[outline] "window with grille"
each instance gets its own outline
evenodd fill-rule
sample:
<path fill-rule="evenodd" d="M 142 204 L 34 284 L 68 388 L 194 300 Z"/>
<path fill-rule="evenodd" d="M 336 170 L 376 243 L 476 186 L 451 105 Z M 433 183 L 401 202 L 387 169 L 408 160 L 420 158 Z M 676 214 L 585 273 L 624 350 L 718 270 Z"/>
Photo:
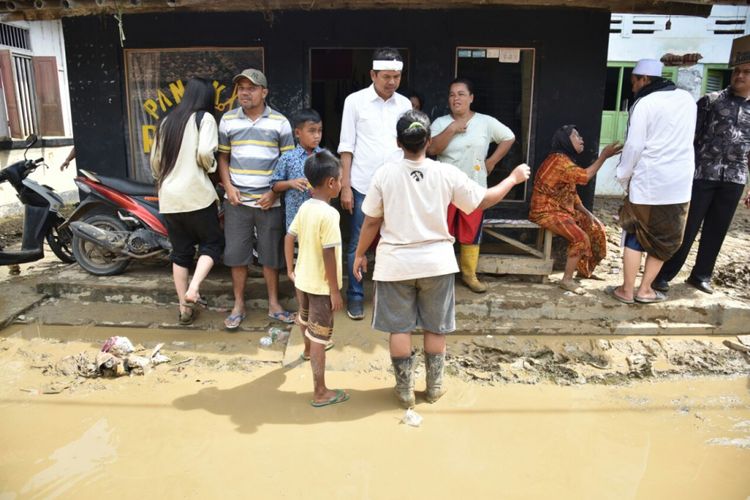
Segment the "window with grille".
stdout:
<path fill-rule="evenodd" d="M 621 16 L 617 16 L 613 15 L 610 20 L 610 33 L 621 33 L 622 31 L 623 24 L 623 20 Z"/>
<path fill-rule="evenodd" d="M 709 31 L 710 31 L 717 35 L 741 35 L 745 34 L 746 24 L 746 19 L 743 17 L 732 18 L 724 17 L 713 17 L 709 19 Z"/>
<path fill-rule="evenodd" d="M 27 50 L 31 50 L 29 30 L 0 22 L 0 45 L 3 45 L 19 49 Z"/>
<path fill-rule="evenodd" d="M 12 57 L 15 77 L 14 82 L 16 93 L 16 102 L 18 109 L 19 124 L 22 138 L 32 133 L 38 133 L 38 117 L 36 105 L 34 78 L 32 61 L 31 57 L 15 54 Z"/>
<path fill-rule="evenodd" d="M 634 35 L 643 34 L 654 34 L 655 32 L 664 30 L 660 17 L 657 24 L 657 18 L 653 17 L 634 16 L 632 24 L 632 32 Z"/>

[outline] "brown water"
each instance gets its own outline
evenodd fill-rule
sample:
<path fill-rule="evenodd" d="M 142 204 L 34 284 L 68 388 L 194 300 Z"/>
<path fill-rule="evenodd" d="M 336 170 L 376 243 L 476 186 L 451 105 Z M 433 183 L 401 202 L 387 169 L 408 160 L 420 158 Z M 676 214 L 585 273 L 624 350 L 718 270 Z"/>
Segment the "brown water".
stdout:
<path fill-rule="evenodd" d="M 414 498 L 653 498 L 746 499 L 750 493 L 750 385 L 747 377 L 686 379 L 638 383 L 626 386 L 480 385 L 449 377 L 449 393 L 435 405 L 420 403 L 415 410 L 425 419 L 417 429 L 399 423 L 404 411 L 396 408 L 391 392 L 392 378 L 381 370 L 329 371 L 329 386 L 349 389 L 351 401 L 333 407 L 314 409 L 309 406 L 311 379 L 308 363 L 282 369 L 281 364 L 261 361 L 232 370 L 232 354 L 215 353 L 216 363 L 161 365 L 145 376 L 113 379 L 75 380 L 43 375 L 41 368 L 66 354 L 92 349 L 92 343 L 25 339 L 19 336 L 0 341 L 0 498 L 314 498 L 369 499 Z M 60 394 L 43 394 L 36 390 L 52 383 L 72 385 Z M 384 365 L 381 350 L 368 355 Z M 197 350 L 181 352 L 182 356 L 202 356 Z"/>

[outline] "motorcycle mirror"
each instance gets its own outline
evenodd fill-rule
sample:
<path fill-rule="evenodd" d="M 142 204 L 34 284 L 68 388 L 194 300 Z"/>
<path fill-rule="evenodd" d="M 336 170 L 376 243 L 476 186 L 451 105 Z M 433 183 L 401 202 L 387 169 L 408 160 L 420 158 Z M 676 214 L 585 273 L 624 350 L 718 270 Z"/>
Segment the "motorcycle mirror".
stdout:
<path fill-rule="evenodd" d="M 26 139 L 26 143 L 27 143 L 26 149 L 24 153 L 24 159 L 26 159 L 26 154 L 31 147 L 38 141 L 38 137 L 37 135 L 32 133 L 33 134 L 28 135 Z"/>

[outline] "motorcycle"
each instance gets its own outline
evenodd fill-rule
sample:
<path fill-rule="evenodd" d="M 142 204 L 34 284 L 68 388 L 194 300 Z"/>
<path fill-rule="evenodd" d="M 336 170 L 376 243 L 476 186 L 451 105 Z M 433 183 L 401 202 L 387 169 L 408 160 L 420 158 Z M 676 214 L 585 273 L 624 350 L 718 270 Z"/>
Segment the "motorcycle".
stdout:
<path fill-rule="evenodd" d="M 84 196 L 78 206 L 65 223 L 73 233 L 72 249 L 75 259 L 83 269 L 92 274 L 102 276 L 114 275 L 123 272 L 133 260 L 166 258 L 171 250 L 164 219 L 159 212 L 157 191 L 154 185 L 124 179 L 107 177 L 85 170 L 79 170 L 79 175 L 74 181 Z"/>
<path fill-rule="evenodd" d="M 44 162 L 43 158 L 32 160 L 26 158 L 28 151 L 37 141 L 37 136 L 32 134 L 26 140 L 27 144 L 23 160 L 16 162 L 0 171 L 0 183 L 9 182 L 16 191 L 19 199 L 24 205 L 24 218 L 21 251 L 6 251 L 0 248 L 0 265 L 11 265 L 32 262 L 44 258 L 44 240 L 46 240 L 54 254 L 65 263 L 75 263 L 71 248 L 72 242 L 72 233 L 64 225 L 65 220 L 59 211 L 64 204 L 62 198 L 50 187 L 26 178 Z"/>

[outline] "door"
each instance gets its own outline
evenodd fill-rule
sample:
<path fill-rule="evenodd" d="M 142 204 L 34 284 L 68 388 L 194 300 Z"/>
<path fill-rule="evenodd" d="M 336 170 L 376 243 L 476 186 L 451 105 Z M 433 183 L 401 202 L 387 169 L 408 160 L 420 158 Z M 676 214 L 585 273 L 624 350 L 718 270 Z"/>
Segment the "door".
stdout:
<path fill-rule="evenodd" d="M 474 85 L 474 102 L 471 108 L 477 112 L 493 116 L 512 130 L 516 137 L 516 141 L 507 155 L 496 167 L 488 178 L 488 186 L 495 185 L 505 178 L 516 165 L 529 161 L 531 116 L 533 89 L 535 50 L 529 48 L 480 47 L 458 47 L 456 53 L 456 76 L 470 79 Z M 516 185 L 500 204 L 514 203 L 525 203 L 527 198 L 527 183 Z M 488 154 L 492 154 L 495 146 L 493 143 Z"/>
<path fill-rule="evenodd" d="M 321 115 L 323 122 L 323 137 L 320 145 L 336 153 L 339 142 L 340 131 L 344 102 L 348 95 L 371 85 L 370 71 L 372 67 L 372 54 L 376 47 L 371 48 L 310 48 L 311 98 L 311 107 Z M 409 54 L 407 49 L 399 48 L 404 64 L 399 92 L 408 87 Z"/>

